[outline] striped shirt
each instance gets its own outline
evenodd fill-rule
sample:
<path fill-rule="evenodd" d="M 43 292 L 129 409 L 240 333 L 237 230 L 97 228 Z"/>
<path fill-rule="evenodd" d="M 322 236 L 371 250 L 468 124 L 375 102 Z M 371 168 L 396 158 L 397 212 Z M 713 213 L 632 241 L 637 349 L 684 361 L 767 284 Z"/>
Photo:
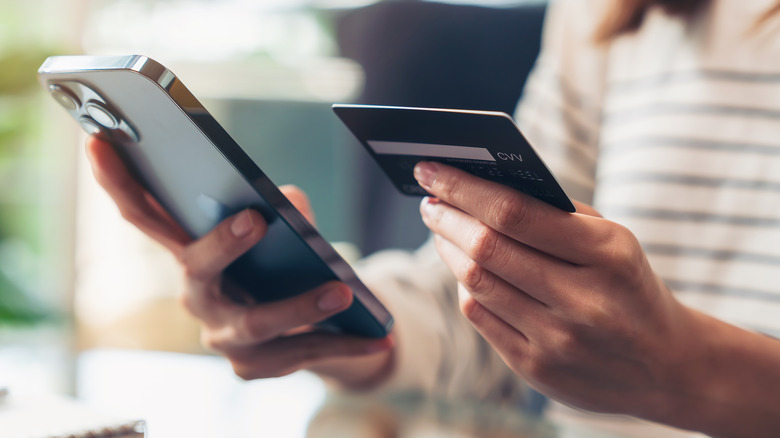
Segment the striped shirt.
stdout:
<path fill-rule="evenodd" d="M 540 60 L 518 113 L 519 121 L 555 172 L 565 180 L 570 192 L 593 204 L 605 217 L 625 225 L 640 239 L 654 269 L 683 303 L 738 325 L 780 338 L 780 39 L 772 38 L 778 22 L 756 28 L 760 15 L 776 2 L 772 0 L 717 0 L 692 23 L 670 18 L 658 10 L 650 12 L 638 33 L 621 37 L 604 47 L 594 47 L 586 36 L 574 34 L 588 25 L 581 23 L 573 30 L 572 19 L 560 18 L 548 28 L 547 40 L 558 49 L 548 50 Z M 593 2 L 572 2 L 566 14 L 571 17 L 593 16 Z"/>
<path fill-rule="evenodd" d="M 597 46 L 591 38 L 608 2 L 601 0 L 562 0 L 551 5 L 546 24 L 542 51 L 517 112 L 518 124 L 571 196 L 594 205 L 605 217 L 626 226 L 639 238 L 654 269 L 683 303 L 737 325 L 780 338 L 780 37 L 780 18 L 756 28 L 757 21 L 775 0 L 715 0 L 692 22 L 670 17 L 657 9 L 650 12 L 638 31 Z M 453 278 L 428 244 L 415 254 L 383 253 L 365 262 L 362 276 L 389 306 L 397 318 L 398 368 L 388 386 L 419 389 L 452 397 L 486 398 L 521 403 L 526 395 L 522 382 L 501 361 L 459 313 Z"/>

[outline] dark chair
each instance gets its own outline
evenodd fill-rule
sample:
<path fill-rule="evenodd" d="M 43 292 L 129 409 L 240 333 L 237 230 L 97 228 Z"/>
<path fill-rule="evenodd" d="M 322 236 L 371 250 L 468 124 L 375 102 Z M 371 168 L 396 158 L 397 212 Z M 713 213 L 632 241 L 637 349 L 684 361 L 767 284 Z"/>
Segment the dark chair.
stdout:
<path fill-rule="evenodd" d="M 337 20 L 337 40 L 342 55 L 358 62 L 365 70 L 365 88 L 359 99 L 359 103 L 470 109 L 502 111 L 512 114 L 539 50 L 545 6 L 541 4 L 502 8 L 398 0 L 382 2 L 348 12 Z M 366 254 L 387 247 L 413 248 L 423 242 L 428 234 L 419 217 L 418 209 L 419 201 L 399 194 L 365 152 L 361 154 L 357 178 L 362 184 L 362 192 L 358 201 L 358 211 L 366 215 L 358 243 Z"/>

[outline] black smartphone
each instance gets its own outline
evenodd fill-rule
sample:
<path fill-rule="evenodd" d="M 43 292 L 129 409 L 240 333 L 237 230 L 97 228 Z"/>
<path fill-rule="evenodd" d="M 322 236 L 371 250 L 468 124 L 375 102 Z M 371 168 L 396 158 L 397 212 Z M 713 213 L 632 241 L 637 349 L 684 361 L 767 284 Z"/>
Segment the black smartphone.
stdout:
<path fill-rule="evenodd" d="M 332 109 L 377 162 L 401 193 L 413 196 L 426 196 L 430 195 L 414 180 L 413 169 L 419 161 L 434 161 L 456 167 L 485 179 L 501 183 L 528 194 L 568 212 L 575 212 L 574 205 L 510 116 L 502 112 L 368 105 L 335 104 Z"/>
<path fill-rule="evenodd" d="M 331 280 L 339 280 L 350 286 L 354 294 L 354 301 L 350 308 L 328 319 L 322 326 L 341 332 L 375 338 L 386 337 L 393 324 L 393 317 L 360 280 L 349 265 L 288 200 L 171 71 L 148 57 L 137 55 L 122 56 L 60 56 L 48 58 L 38 70 L 39 81 L 88 133 L 108 140 L 136 178 L 193 238 L 203 236 L 222 220 L 246 208 L 252 208 L 261 213 L 269 225 L 266 237 L 226 269 L 224 276 L 240 286 L 257 302 L 280 300 L 304 292 Z"/>

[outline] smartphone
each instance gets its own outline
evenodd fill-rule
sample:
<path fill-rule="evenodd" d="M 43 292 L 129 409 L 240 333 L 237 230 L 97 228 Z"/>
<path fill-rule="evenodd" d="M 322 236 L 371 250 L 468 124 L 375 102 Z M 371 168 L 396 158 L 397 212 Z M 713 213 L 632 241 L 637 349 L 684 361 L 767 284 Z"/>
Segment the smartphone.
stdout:
<path fill-rule="evenodd" d="M 340 332 L 374 338 L 386 337 L 393 324 L 393 317 L 360 280 L 349 265 L 288 200 L 172 72 L 159 63 L 145 56 L 130 55 L 126 56 L 59 56 L 47 58 L 38 71 L 39 81 L 85 130 L 110 142 L 133 175 L 193 238 L 201 237 L 225 218 L 246 208 L 258 210 L 269 224 L 264 238 L 225 270 L 225 278 L 241 287 L 256 302 L 274 301 L 294 296 L 332 280 L 342 281 L 352 289 L 355 298 L 351 307 L 323 322 L 323 327 Z"/>
<path fill-rule="evenodd" d="M 453 166 L 485 179 L 503 184 L 530 195 L 568 212 L 575 212 L 575 207 L 541 158 L 529 143 L 511 117 L 501 112 L 371 105 L 335 104 L 333 110 L 375 160 L 401 193 L 412 196 L 430 196 L 428 192 L 418 184 L 413 175 L 414 166 L 421 161 L 434 161 Z"/>

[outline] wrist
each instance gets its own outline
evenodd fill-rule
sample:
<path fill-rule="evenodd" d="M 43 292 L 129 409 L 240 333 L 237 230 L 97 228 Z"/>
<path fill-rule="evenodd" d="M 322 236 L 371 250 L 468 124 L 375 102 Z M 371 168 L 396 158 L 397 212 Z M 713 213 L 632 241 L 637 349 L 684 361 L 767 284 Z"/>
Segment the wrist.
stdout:
<path fill-rule="evenodd" d="M 702 365 L 708 362 L 709 349 L 702 344 L 700 333 L 707 331 L 708 320 L 706 316 L 673 300 L 667 311 L 671 324 L 653 335 L 659 341 L 648 355 L 648 378 L 652 383 L 643 397 L 628 397 L 640 403 L 627 405 L 627 410 L 622 413 L 655 422 L 685 428 L 683 424 L 689 407 L 694 405 L 695 399 L 701 395 L 701 388 L 707 381 L 706 370 Z"/>
<path fill-rule="evenodd" d="M 685 308 L 688 318 L 682 351 L 666 385 L 662 402 L 654 412 L 654 418 L 645 418 L 681 428 L 699 431 L 718 437 L 764 437 L 768 430 L 777 430 L 780 425 L 780 410 L 774 401 L 780 385 L 776 370 L 780 368 L 780 342 L 760 334 L 747 331 L 692 309 Z"/>
<path fill-rule="evenodd" d="M 718 352 L 711 341 L 711 337 L 716 331 L 718 321 L 696 310 L 681 305 L 681 311 L 678 317 L 679 324 L 676 336 L 678 341 L 671 359 L 664 365 L 668 371 L 665 377 L 662 390 L 651 413 L 643 418 L 686 429 L 695 429 L 695 417 L 701 413 L 694 412 L 695 407 L 700 405 L 702 401 L 710 398 L 706 393 L 712 389 L 712 381 L 716 379 L 710 366 L 717 358 Z"/>
<path fill-rule="evenodd" d="M 392 374 L 395 367 L 395 346 L 387 350 L 365 356 L 337 358 L 321 362 L 309 368 L 309 370 L 320 376 L 328 385 L 337 390 L 352 391 L 367 391 L 382 385 Z"/>

